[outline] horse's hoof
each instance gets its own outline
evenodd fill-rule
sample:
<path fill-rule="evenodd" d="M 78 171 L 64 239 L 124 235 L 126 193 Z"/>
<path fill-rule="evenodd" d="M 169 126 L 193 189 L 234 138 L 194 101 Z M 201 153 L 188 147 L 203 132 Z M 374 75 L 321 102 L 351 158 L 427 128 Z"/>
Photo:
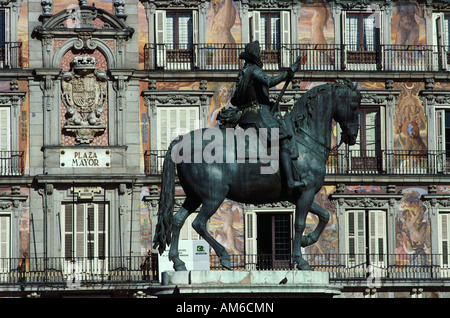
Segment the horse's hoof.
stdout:
<path fill-rule="evenodd" d="M 222 266 L 223 267 L 229 270 L 231 270 L 231 263 L 229 259 L 222 259 L 220 262 Z"/>

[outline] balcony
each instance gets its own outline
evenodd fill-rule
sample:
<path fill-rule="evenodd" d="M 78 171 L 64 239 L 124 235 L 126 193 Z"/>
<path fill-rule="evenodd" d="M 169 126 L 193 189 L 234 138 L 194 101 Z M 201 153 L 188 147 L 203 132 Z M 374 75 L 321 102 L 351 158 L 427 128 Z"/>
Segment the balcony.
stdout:
<path fill-rule="evenodd" d="M 441 175 L 450 174 L 450 155 L 444 151 L 390 150 L 383 150 L 379 151 L 371 150 L 339 150 L 331 153 L 328 159 L 326 167 L 327 174 L 332 175 Z M 166 150 L 150 150 L 145 152 L 144 157 L 146 175 L 161 175 Z"/>
<path fill-rule="evenodd" d="M 24 151 L 0 151 L 0 176 L 20 176 L 24 174 Z"/>
<path fill-rule="evenodd" d="M 449 255 L 435 254 L 415 254 L 411 255 L 407 254 L 307 254 L 303 256 L 310 264 L 312 270 L 329 272 L 331 281 L 339 282 L 366 281 L 368 277 L 377 278 L 384 282 L 388 281 L 393 282 L 406 281 L 427 281 L 450 282 L 450 278 Z M 232 270 L 293 270 L 294 266 L 291 255 L 231 255 Z M 218 270 L 222 269 L 218 257 L 211 254 L 211 270 Z"/>
<path fill-rule="evenodd" d="M 15 259 L 11 258 L 0 258 L 0 288 L 14 286 L 39 286 L 43 288 L 74 289 L 87 286 L 91 289 L 100 288 L 107 286 L 111 289 L 115 286 L 146 284 L 144 285 L 158 284 L 159 280 L 158 265 L 158 257 L 155 253 L 148 256 L 92 258 L 85 257 L 67 258 L 62 257 L 50 258 L 42 258 L 28 257 Z M 304 254 L 305 258 L 310 264 L 313 270 L 329 272 L 331 281 L 342 282 L 366 281 L 369 276 L 385 281 L 395 282 L 406 281 L 450 282 L 449 255 L 445 254 L 340 254 Z M 294 266 L 291 255 L 268 255 L 231 255 L 232 270 L 253 270 L 257 271 L 276 270 L 293 270 Z M 223 270 L 219 258 L 215 255 L 210 255 L 210 270 Z"/>
<path fill-rule="evenodd" d="M 22 50 L 21 52 L 22 42 L 0 42 L 0 69 L 14 69 L 22 67 Z"/>
<path fill-rule="evenodd" d="M 394 150 L 384 150 L 380 151 L 370 150 L 347 150 L 340 150 L 331 153 L 327 163 L 327 173 L 333 175 L 347 174 L 364 175 L 370 174 L 375 175 L 379 174 L 388 175 L 438 175 L 450 173 L 450 155 L 443 151 Z"/>
<path fill-rule="evenodd" d="M 289 66 L 300 56 L 301 60 L 300 71 L 363 71 L 400 72 L 432 72 L 447 71 L 447 66 L 450 62 L 450 53 L 447 47 L 428 45 L 398 45 L 386 44 L 378 46 L 375 51 L 365 51 L 349 45 L 327 44 L 292 44 L 283 46 L 278 50 L 262 50 L 263 69 L 270 71 L 276 71 Z M 236 71 L 242 68 L 242 61 L 238 58 L 240 53 L 244 50 L 246 44 L 194 44 L 184 47 L 165 44 L 146 44 L 144 48 L 145 68 L 150 71 L 193 71 L 200 70 L 223 71 Z"/>
<path fill-rule="evenodd" d="M 109 257 L 105 258 L 97 257 L 84 257 L 66 258 L 62 257 L 40 258 L 31 257 L 21 258 L 0 258 L 0 286 L 5 285 L 40 285 L 60 287 L 76 287 L 97 285 L 133 283 L 150 283 L 158 279 L 157 264 L 157 254 L 144 257 Z"/>

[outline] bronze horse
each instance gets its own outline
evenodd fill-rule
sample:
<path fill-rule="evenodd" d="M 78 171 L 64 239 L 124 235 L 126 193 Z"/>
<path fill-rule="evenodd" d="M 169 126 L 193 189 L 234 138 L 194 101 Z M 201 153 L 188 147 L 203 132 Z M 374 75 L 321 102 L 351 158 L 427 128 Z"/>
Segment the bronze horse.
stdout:
<path fill-rule="evenodd" d="M 298 147 L 299 157 L 294 161 L 294 170 L 301 174 L 301 180 L 307 185 L 290 193 L 286 188 L 283 173 L 279 170 L 272 174 L 260 174 L 261 162 L 253 163 L 181 162 L 176 164 L 172 159 L 171 152 L 180 140 L 174 140 L 166 153 L 163 168 L 161 193 L 157 224 L 154 239 L 154 246 L 162 254 L 167 245 L 170 246 L 169 259 L 173 261 L 175 270 L 186 270 L 184 262 L 179 258 L 178 243 L 180 230 L 188 216 L 198 208 L 202 206 L 192 225 L 199 235 L 207 241 L 219 257 L 222 266 L 231 269 L 230 257 L 225 248 L 208 233 L 206 226 L 207 221 L 217 210 L 226 198 L 242 203 L 259 204 L 282 201 L 288 201 L 295 205 L 295 235 L 293 245 L 293 260 L 299 270 L 311 270 L 309 263 L 302 258 L 301 248 L 315 243 L 328 222 L 329 213 L 314 202 L 314 197 L 323 185 L 326 172 L 326 162 L 330 152 L 332 120 L 334 119 L 341 127 L 341 142 L 351 145 L 355 144 L 359 126 L 359 109 L 361 96 L 356 87 L 348 80 L 343 84 L 337 83 L 318 86 L 306 92 L 295 104 L 285 120 L 291 120 L 295 131 L 292 140 Z M 178 212 L 173 215 L 175 166 L 176 166 L 180 183 L 185 192 L 186 198 Z M 303 235 L 308 211 L 318 216 L 319 222 L 314 231 L 307 235 Z M 195 130 L 184 136 L 194 137 Z M 225 146 L 222 151 L 225 157 L 227 150 Z"/>

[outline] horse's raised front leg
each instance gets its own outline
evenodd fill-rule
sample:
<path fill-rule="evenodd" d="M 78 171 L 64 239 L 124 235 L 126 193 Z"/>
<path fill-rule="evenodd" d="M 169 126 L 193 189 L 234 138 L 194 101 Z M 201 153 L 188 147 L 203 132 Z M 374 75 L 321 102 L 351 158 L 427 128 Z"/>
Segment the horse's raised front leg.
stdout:
<path fill-rule="evenodd" d="M 306 217 L 314 199 L 314 191 L 309 189 L 302 192 L 302 193 L 296 204 L 295 219 L 295 232 L 293 248 L 293 262 L 297 264 L 297 268 L 300 270 L 311 270 L 309 263 L 303 259 L 301 251 L 302 236 L 306 225 Z"/>
<path fill-rule="evenodd" d="M 173 263 L 173 268 L 177 271 L 182 271 L 186 270 L 185 264 L 179 257 L 179 252 L 178 247 L 179 237 L 180 231 L 187 218 L 191 213 L 197 209 L 200 203 L 192 201 L 187 197 L 182 206 L 177 213 L 173 216 L 172 231 L 172 238 L 169 253 L 169 258 Z"/>
<path fill-rule="evenodd" d="M 193 227 L 201 237 L 205 239 L 214 250 L 219 257 L 221 265 L 227 269 L 231 269 L 231 264 L 230 257 L 228 253 L 225 248 L 210 235 L 206 228 L 206 224 L 210 217 L 216 212 L 223 200 L 219 201 L 208 199 L 203 201 L 202 207 L 198 215 L 195 219 L 192 224 Z"/>
<path fill-rule="evenodd" d="M 313 202 L 310 209 L 310 212 L 318 216 L 319 220 L 319 222 L 314 231 L 305 236 L 302 237 L 301 242 L 301 246 L 304 247 L 308 246 L 317 242 L 326 225 L 327 225 L 330 217 L 329 212 L 317 204 Z"/>

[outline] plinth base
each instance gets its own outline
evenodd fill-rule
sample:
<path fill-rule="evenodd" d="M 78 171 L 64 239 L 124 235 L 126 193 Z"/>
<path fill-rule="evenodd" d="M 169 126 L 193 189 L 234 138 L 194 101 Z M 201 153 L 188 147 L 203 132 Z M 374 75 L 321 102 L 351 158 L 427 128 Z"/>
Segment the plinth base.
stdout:
<path fill-rule="evenodd" d="M 329 283 L 329 274 L 325 272 L 307 271 L 204 271 L 171 271 L 163 272 L 161 277 L 162 281 L 161 286 L 156 287 L 152 290 L 152 294 L 159 297 L 227 297 L 231 298 L 242 297 L 268 297 L 272 296 L 279 297 L 332 297 L 341 293 L 342 286 Z"/>

